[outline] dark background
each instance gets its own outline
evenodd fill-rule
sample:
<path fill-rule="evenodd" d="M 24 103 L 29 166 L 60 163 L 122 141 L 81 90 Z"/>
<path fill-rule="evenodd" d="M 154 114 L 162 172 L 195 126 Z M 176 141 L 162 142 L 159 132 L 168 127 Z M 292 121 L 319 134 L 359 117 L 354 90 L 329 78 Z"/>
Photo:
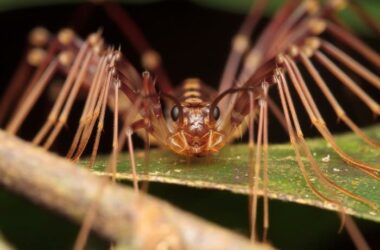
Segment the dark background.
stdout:
<path fill-rule="evenodd" d="M 141 29 L 150 43 L 161 55 L 164 64 L 173 82 L 178 84 L 187 77 L 199 77 L 212 86 L 217 87 L 230 46 L 230 41 L 244 18 L 242 14 L 229 13 L 201 7 L 185 1 L 162 1 L 164 2 L 144 5 L 129 5 L 124 7 Z M 89 4 L 85 4 L 81 6 L 71 5 L 31 8 L 0 13 L 0 25 L 1 29 L 0 44 L 0 94 L 4 90 L 24 51 L 27 34 L 33 28 L 40 25 L 45 27 L 54 33 L 63 27 L 72 26 L 83 37 L 102 26 L 107 43 L 117 46 L 121 45 L 122 50 L 140 71 L 139 57 L 119 32 L 116 26 L 109 21 L 100 7 Z M 70 249 L 78 228 L 66 220 L 47 211 L 30 204 L 19 197 L 12 195 L 4 190 L 0 190 L 0 231 L 19 249 Z M 314 208 L 274 201 L 271 204 L 271 226 L 269 237 L 275 246 L 284 249 L 322 249 L 353 248 L 345 232 L 338 234 L 339 221 L 336 214 Z M 177 205 L 244 234 L 248 232 L 247 204 L 246 197 L 225 192 L 209 190 L 198 190 L 170 185 L 154 184 L 152 188 L 153 192 Z M 353 95 L 331 78 L 331 85 L 342 104 L 359 125 L 364 126 L 376 122 L 372 115 Z M 21 137 L 30 138 L 44 120 L 51 104 L 49 98 L 45 97 L 38 104 L 21 130 Z M 345 127 L 338 124 L 334 115 L 318 91 L 314 90 L 317 102 L 333 132 L 348 131 Z M 360 227 L 374 247 L 378 242 L 379 226 L 375 223 L 359 220 Z M 270 122 L 271 142 L 282 142 L 287 140 L 287 136 L 276 122 Z M 316 133 L 301 108 L 299 112 L 306 135 L 315 137 Z M 66 147 L 68 142 L 59 138 L 59 145 L 55 145 L 55 150 L 59 151 Z M 106 247 L 105 243 L 99 243 L 99 239 L 94 239 L 92 246 L 97 249 Z M 67 127 L 73 127 L 78 115 L 74 112 Z M 376 39 L 367 37 L 365 41 L 376 46 Z M 379 95 L 369 86 L 368 90 L 379 100 Z M 67 128 L 63 133 L 62 138 L 69 132 Z M 79 101 L 75 106 L 79 107 L 83 104 Z M 103 150 L 108 152 L 109 144 Z"/>

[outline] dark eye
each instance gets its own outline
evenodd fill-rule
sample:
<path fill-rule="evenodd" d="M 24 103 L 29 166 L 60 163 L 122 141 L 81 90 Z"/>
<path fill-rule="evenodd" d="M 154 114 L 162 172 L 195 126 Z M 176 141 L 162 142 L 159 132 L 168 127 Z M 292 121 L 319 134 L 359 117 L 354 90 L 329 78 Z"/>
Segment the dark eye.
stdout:
<path fill-rule="evenodd" d="M 220 110 L 217 106 L 213 109 L 212 114 L 214 119 L 217 120 L 219 119 L 220 115 Z"/>
<path fill-rule="evenodd" d="M 176 104 L 171 110 L 171 118 L 174 120 L 172 121 L 177 121 L 179 117 L 180 109 Z"/>

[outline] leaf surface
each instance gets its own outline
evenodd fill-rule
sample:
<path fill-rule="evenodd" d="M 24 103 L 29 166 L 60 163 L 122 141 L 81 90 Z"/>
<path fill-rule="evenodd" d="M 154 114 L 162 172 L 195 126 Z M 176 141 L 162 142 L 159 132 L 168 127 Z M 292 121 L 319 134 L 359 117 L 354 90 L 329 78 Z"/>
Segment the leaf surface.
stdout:
<path fill-rule="evenodd" d="M 250 192 L 248 176 L 248 148 L 246 144 L 228 145 L 222 151 L 215 155 L 207 157 L 187 159 L 173 154 L 164 149 L 152 149 L 149 154 L 150 161 L 149 168 L 144 167 L 144 155 L 143 151 L 137 151 L 136 156 L 139 179 L 157 182 L 170 183 L 201 188 L 210 188 L 246 194 Z M 289 144 L 269 145 L 269 195 L 272 199 L 276 199 L 310 205 L 332 210 L 338 210 L 333 204 L 321 201 L 310 189 L 303 178 L 299 169 L 292 146 Z M 325 140 L 319 138 L 307 140 L 308 144 L 323 173 L 337 184 L 374 202 L 380 209 L 380 181 L 356 169 L 342 161 Z M 380 166 L 380 150 L 367 145 L 353 134 L 344 134 L 335 137 L 342 149 L 354 158 L 375 166 Z M 372 209 L 365 204 L 340 193 L 335 192 L 321 184 L 312 172 L 308 171 L 311 180 L 327 197 L 340 200 L 350 214 L 375 221 L 380 222 L 380 211 Z M 131 180 L 129 154 L 122 154 L 119 159 L 117 178 L 121 180 Z M 105 175 L 104 169 L 108 161 L 108 156 L 99 156 L 94 171 L 97 175 Z M 380 140 L 380 126 L 375 126 L 365 130 L 369 135 Z M 308 159 L 303 159 L 306 167 L 308 168 Z M 84 160 L 81 165 L 87 165 Z M 262 178 L 260 178 L 260 186 L 262 185 Z"/>

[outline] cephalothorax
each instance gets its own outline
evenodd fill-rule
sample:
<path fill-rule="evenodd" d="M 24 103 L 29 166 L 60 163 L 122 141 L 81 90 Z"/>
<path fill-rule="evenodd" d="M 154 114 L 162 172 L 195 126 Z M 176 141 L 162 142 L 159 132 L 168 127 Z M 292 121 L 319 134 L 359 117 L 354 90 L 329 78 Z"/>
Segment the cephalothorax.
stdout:
<path fill-rule="evenodd" d="M 226 137 L 218 126 L 219 125 L 220 111 L 217 106 L 211 110 L 211 104 L 210 100 L 214 97 L 216 92 L 207 87 L 198 79 L 187 79 L 177 90 L 178 94 L 174 95 L 177 100 L 179 100 L 179 104 L 176 104 L 171 108 L 170 115 L 172 121 L 167 123 L 171 134 L 168 141 L 170 149 L 179 154 L 191 156 L 201 156 L 216 152 L 225 144 L 224 138 Z"/>

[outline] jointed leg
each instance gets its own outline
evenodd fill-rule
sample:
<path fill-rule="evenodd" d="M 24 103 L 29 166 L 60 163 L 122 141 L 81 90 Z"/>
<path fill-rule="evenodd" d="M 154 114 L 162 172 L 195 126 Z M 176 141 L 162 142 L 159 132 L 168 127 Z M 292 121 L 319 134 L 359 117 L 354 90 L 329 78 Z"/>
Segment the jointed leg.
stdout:
<path fill-rule="evenodd" d="M 88 118 L 83 129 L 79 144 L 78 144 L 75 155 L 73 157 L 74 161 L 78 160 L 84 151 L 91 136 L 93 129 L 98 118 L 102 111 L 106 106 L 110 91 L 109 91 L 112 86 L 112 76 L 111 72 L 107 71 L 103 73 L 105 74 L 103 79 L 102 77 L 100 83 L 104 81 L 104 85 L 101 88 L 101 93 L 102 93 L 100 97 L 96 99 L 96 103 L 94 109 L 90 109 L 88 114 Z"/>
<path fill-rule="evenodd" d="M 88 46 L 86 42 L 81 48 L 72 66 L 63 86 L 55 103 L 49 115 L 47 120 L 43 126 L 34 138 L 33 141 L 34 144 L 40 144 L 52 127 L 56 122 L 60 111 L 71 89 L 80 67 L 83 62 L 84 57 L 88 51 Z"/>
<path fill-rule="evenodd" d="M 27 79 L 31 76 L 32 67 L 25 57 L 23 58 L 11 80 L 8 89 L 6 90 L 4 94 L 1 98 L 0 105 L 0 125 L 2 125 L 5 121 L 12 105 L 14 105 L 14 101 L 17 99 L 17 95 L 22 91 L 23 84 L 29 80 Z"/>
<path fill-rule="evenodd" d="M 292 116 L 292 118 L 294 125 L 292 123 L 290 113 L 288 109 L 289 102 L 286 97 L 284 89 L 286 84 L 286 81 L 283 73 L 278 70 L 277 81 L 277 86 L 281 100 L 281 103 L 287 124 L 289 138 L 294 150 L 296 157 L 297 164 L 306 183 L 312 192 L 319 198 L 324 201 L 328 201 L 332 203 L 337 205 L 342 210 L 340 203 L 334 200 L 330 199 L 317 190 L 313 183 L 310 180 L 303 162 L 301 158 L 300 147 L 301 147 L 299 137 L 300 139 L 300 130 L 297 135 L 294 129 L 294 126 L 300 126 L 295 120 L 299 118 Z"/>
<path fill-rule="evenodd" d="M 89 164 L 89 168 L 92 168 L 95 162 L 99 144 L 102 131 L 103 131 L 104 121 L 105 114 L 106 108 L 107 104 L 106 106 L 108 96 L 108 92 L 110 88 L 110 86 L 109 84 L 106 88 L 103 103 L 101 110 L 100 117 L 98 123 L 96 135 L 95 140 L 93 146 L 92 152 Z"/>
<path fill-rule="evenodd" d="M 358 38 L 336 25 L 328 21 L 327 26 L 327 31 L 333 35 L 334 37 L 350 47 L 355 50 L 372 63 L 377 67 L 379 68 L 380 66 L 380 55 L 379 55 Z"/>
<path fill-rule="evenodd" d="M 338 117 L 340 119 L 353 131 L 361 138 L 367 143 L 376 147 L 380 147 L 380 144 L 368 136 L 349 118 L 346 114 L 344 110 L 340 105 L 331 92 L 326 83 L 316 69 L 310 60 L 304 52 L 300 51 L 300 55 L 301 61 L 306 67 L 308 71 L 331 105 Z"/>
<path fill-rule="evenodd" d="M 43 46 L 47 44 L 46 50 L 42 48 L 36 48 L 30 51 L 28 55 L 28 60 L 30 64 L 38 66 L 33 75 L 20 99 L 19 103 L 16 106 L 15 110 L 19 111 L 14 114 L 9 123 L 6 130 L 11 133 L 16 133 L 30 111 L 34 104 L 40 96 L 50 80 L 57 71 L 59 71 L 60 66 L 66 67 L 64 52 L 58 54 L 62 48 L 63 49 L 70 44 L 70 40 L 66 39 L 70 37 L 70 33 L 65 30 L 61 31 L 57 39 L 50 39 L 50 35 L 45 29 L 37 28 L 31 33 L 30 43 L 34 46 Z"/>
<path fill-rule="evenodd" d="M 246 17 L 238 32 L 233 39 L 232 43 L 232 47 L 226 63 L 225 67 L 219 86 L 218 92 L 221 93 L 226 90 L 232 87 L 235 81 L 236 73 L 242 57 L 247 50 L 249 46 L 249 41 L 250 37 L 258 22 L 262 16 L 265 8 L 267 4 L 267 0 L 259 0 L 254 3 L 251 9 L 250 13 Z"/>
<path fill-rule="evenodd" d="M 323 176 L 323 174 L 319 169 L 311 153 L 303 139 L 302 132 L 298 130 L 297 135 L 299 142 L 307 156 L 307 157 L 318 177 L 321 178 L 320 180 L 329 186 L 336 189 L 341 192 L 346 194 L 368 205 L 373 208 L 376 208 L 376 205 L 370 201 L 360 196 L 354 194 L 338 186 L 327 178 Z M 354 242 L 361 249 L 365 249 L 366 244 L 365 240 L 358 230 L 354 231 L 352 230 L 357 228 L 350 216 L 346 215 L 343 209 L 340 204 L 333 201 L 338 207 L 341 212 L 342 226 L 346 227 Z M 296 116 L 289 91 L 287 87 L 286 82 L 284 75 L 280 75 L 281 79 L 278 83 L 278 86 L 283 104 L 285 101 L 285 95 L 287 99 L 290 108 L 291 108 L 293 119 L 295 115 Z M 289 120 L 289 114 L 287 110 L 286 106 L 284 106 L 284 111 L 285 115 Z M 327 197 L 319 195 L 322 194 L 312 188 L 315 193 L 323 199 Z M 298 162 L 299 164 L 302 162 L 299 158 Z M 294 134 L 290 129 L 290 134 Z M 295 118 L 294 122 L 298 122 Z M 348 219 L 348 223 L 346 222 Z M 296 152 L 297 155 L 297 149 Z"/>
<path fill-rule="evenodd" d="M 87 73 L 90 60 L 93 56 L 93 52 L 89 51 L 87 55 L 85 56 L 82 67 L 81 68 L 78 73 L 78 75 L 66 102 L 58 118 L 57 122 L 53 128 L 52 131 L 43 146 L 45 149 L 49 149 L 55 140 L 62 128 L 66 122 L 71 109 L 77 95 L 81 86 L 85 79 Z"/>
<path fill-rule="evenodd" d="M 141 56 L 143 67 L 150 71 L 157 77 L 160 88 L 162 92 L 168 93 L 172 91 L 172 88 L 170 80 L 165 70 L 161 65 L 161 61 L 160 57 L 158 53 L 152 49 L 150 45 L 134 22 L 121 7 L 115 3 L 108 2 L 103 5 L 108 15 L 115 23 L 120 29 L 124 35 Z"/>
<path fill-rule="evenodd" d="M 332 56 L 337 59 L 341 62 L 343 63 L 357 74 L 368 81 L 370 83 L 377 88 L 380 89 L 380 78 L 349 56 L 343 51 L 329 42 L 322 40 L 321 43 L 321 47 Z"/>
<path fill-rule="evenodd" d="M 59 63 L 57 59 L 54 59 L 49 65 L 43 73 L 40 78 L 36 83 L 34 87 L 32 92 L 29 92 L 27 96 L 19 107 L 18 112 L 15 113 L 10 122 L 6 128 L 7 133 L 15 134 L 18 130 L 26 117 L 37 100 L 38 99 L 49 82 L 58 69 Z"/>
<path fill-rule="evenodd" d="M 118 139 L 119 143 L 119 151 L 123 148 L 125 143 L 125 139 L 127 139 L 130 160 L 131 162 L 131 168 L 133 183 L 133 185 L 135 192 L 139 192 L 138 180 L 135 160 L 134 153 L 134 149 L 133 145 L 132 136 L 133 131 L 140 129 L 145 129 L 145 123 L 143 119 L 138 120 L 132 123 L 139 111 L 137 111 L 140 107 L 142 99 L 138 98 L 136 102 L 132 106 L 128 113 L 125 114 L 123 121 L 123 126 Z"/>
<path fill-rule="evenodd" d="M 267 237 L 269 226 L 269 207 L 268 192 L 269 184 L 268 161 L 268 86 L 264 83 L 265 85 L 263 86 L 264 92 L 264 96 L 263 100 L 264 102 L 264 106 L 263 133 L 263 160 L 264 158 L 263 165 L 263 212 L 264 216 L 263 223 L 263 241 L 265 242 L 267 241 Z"/>
<path fill-rule="evenodd" d="M 99 65 L 97 67 L 95 75 L 92 81 L 91 80 L 91 85 L 80 120 L 79 125 L 74 138 L 72 142 L 71 146 L 67 154 L 67 158 L 72 158 L 78 146 L 78 144 L 86 127 L 90 124 L 92 119 L 93 119 L 94 113 L 95 104 L 99 97 L 101 99 L 101 82 L 106 82 L 106 69 L 107 63 L 106 65 L 107 56 L 103 56 L 99 61 Z M 102 122 L 98 122 L 98 129 L 100 129 L 99 126 L 103 127 Z M 110 88 L 106 85 L 107 91 Z M 105 98 L 108 99 L 108 92 Z"/>
<path fill-rule="evenodd" d="M 267 102 L 269 109 L 273 114 L 276 118 L 277 120 L 283 128 L 286 133 L 287 131 L 287 127 L 284 115 L 283 114 L 280 109 L 272 99 L 268 96 L 267 97 Z"/>
<path fill-rule="evenodd" d="M 306 13 L 310 12 L 314 12 L 315 6 L 313 1 L 303 1 L 301 4 L 300 1 L 288 1 L 277 13 L 261 35 L 258 41 L 256 42 L 254 47 L 249 50 L 244 60 L 242 69 L 237 78 L 238 82 L 242 81 L 246 81 L 248 77 L 255 73 L 259 66 L 269 58 L 268 53 L 274 48 L 273 44 L 277 46 L 278 42 L 284 40 L 284 37 L 289 31 Z M 274 33 L 277 36 L 273 36 Z"/>
<path fill-rule="evenodd" d="M 263 137 L 264 117 L 264 100 L 260 100 L 259 103 L 260 107 L 259 116 L 258 120 L 259 120 L 257 136 L 257 140 L 254 166 L 253 173 L 253 186 L 251 190 L 252 199 L 251 212 L 251 240 L 255 241 L 257 238 L 256 228 L 257 212 L 258 189 L 259 188 L 258 184 L 260 176 L 261 162 L 261 154 L 262 154 L 261 150 Z"/>
<path fill-rule="evenodd" d="M 115 93 L 114 94 L 114 116 L 113 135 L 112 152 L 111 161 L 112 177 L 112 181 L 115 182 L 116 178 L 116 171 L 117 158 L 119 151 L 118 139 L 118 135 L 119 131 L 118 127 L 119 107 L 118 109 L 119 101 L 119 94 L 120 82 L 117 78 L 117 80 L 115 80 L 114 85 L 113 85 Z"/>
<path fill-rule="evenodd" d="M 371 171 L 380 169 L 378 167 L 372 166 L 362 162 L 353 159 L 348 155 L 342 151 L 335 141 L 333 137 L 326 127 L 322 117 L 319 112 L 306 86 L 302 77 L 294 63 L 288 56 L 284 56 L 284 63 L 287 69 L 292 80 L 292 84 L 293 84 L 313 124 L 318 130 L 325 139 L 330 143 L 334 150 L 343 160 L 352 165 L 358 168 L 363 170 L 367 170 Z"/>
<path fill-rule="evenodd" d="M 368 106 L 374 114 L 380 114 L 380 105 L 374 100 L 358 86 L 358 84 L 354 82 L 351 78 L 340 69 L 329 59 L 321 52 L 316 50 L 315 54 L 315 58 L 320 62 L 333 74 L 344 84 Z"/>

